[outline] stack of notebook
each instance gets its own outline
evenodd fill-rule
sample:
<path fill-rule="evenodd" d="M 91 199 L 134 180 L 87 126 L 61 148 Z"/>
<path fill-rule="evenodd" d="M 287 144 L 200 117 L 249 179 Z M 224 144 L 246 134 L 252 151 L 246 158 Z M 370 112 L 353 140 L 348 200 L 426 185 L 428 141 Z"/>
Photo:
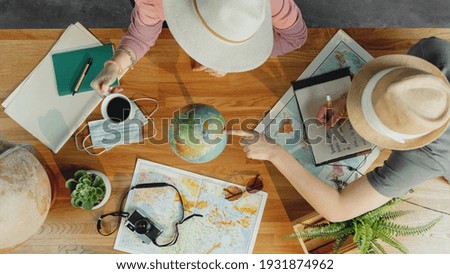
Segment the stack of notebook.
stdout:
<path fill-rule="evenodd" d="M 87 92 L 82 92 L 73 96 L 60 96 L 57 83 L 52 56 L 59 53 L 68 52 L 84 49 L 102 46 L 101 42 L 85 28 L 81 24 L 77 23 L 69 26 L 49 52 L 36 67 L 1 105 L 5 108 L 5 113 L 8 115 L 56 154 L 91 112 L 92 112 L 101 100 L 101 98 L 95 91 Z M 86 79 L 84 86 L 85 91 L 89 90 L 89 79 Z M 69 78 L 73 77 L 73 73 L 69 72 L 66 76 Z M 68 88 L 72 85 L 68 82 L 67 86 Z M 77 69 L 77 67 L 71 67 L 71 69 Z M 95 75 L 95 69 L 91 71 Z"/>

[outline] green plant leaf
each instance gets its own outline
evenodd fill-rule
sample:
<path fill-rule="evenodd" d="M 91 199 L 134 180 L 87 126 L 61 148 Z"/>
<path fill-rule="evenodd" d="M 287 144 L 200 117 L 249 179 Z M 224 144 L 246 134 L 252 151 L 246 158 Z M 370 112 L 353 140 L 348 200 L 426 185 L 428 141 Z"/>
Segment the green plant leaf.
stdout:
<path fill-rule="evenodd" d="M 353 240 L 357 245 L 359 249 L 361 245 L 361 229 L 359 225 L 359 223 L 355 218 L 352 223 L 354 228 L 354 234 Z"/>
<path fill-rule="evenodd" d="M 356 217 L 356 219 L 366 221 L 373 222 L 380 218 L 384 214 L 388 212 L 394 207 L 398 205 L 401 201 L 400 199 L 393 199 L 381 206 L 360 216 Z"/>
<path fill-rule="evenodd" d="M 355 228 L 351 226 L 347 226 L 346 228 L 341 230 L 341 231 L 336 232 L 336 236 L 339 237 L 343 236 L 344 235 L 353 235 L 355 231 L 354 229 Z"/>
<path fill-rule="evenodd" d="M 87 210 L 91 210 L 93 208 L 94 204 L 91 202 L 93 201 L 87 200 L 82 203 L 82 207 Z"/>
<path fill-rule="evenodd" d="M 374 246 L 375 247 L 379 250 L 379 252 L 383 254 L 387 254 L 387 253 L 383 247 L 382 247 L 380 243 L 377 242 L 377 240 L 373 240 L 372 243 Z"/>
<path fill-rule="evenodd" d="M 311 224 L 303 223 L 299 223 L 302 225 L 306 228 L 324 227 L 330 225 L 330 223 L 329 222 L 325 222 L 323 223 Z"/>
<path fill-rule="evenodd" d="M 407 248 L 392 236 L 388 235 L 384 233 L 379 233 L 379 239 L 395 248 L 401 252 L 405 254 L 409 253 L 408 252 Z"/>
<path fill-rule="evenodd" d="M 301 231 L 297 234 L 298 237 L 307 238 L 316 238 L 335 239 L 340 236 L 340 232 L 345 228 L 347 224 L 344 222 L 340 222 L 338 223 L 330 223 L 329 225 L 325 226 L 319 226 L 307 228 Z"/>
<path fill-rule="evenodd" d="M 374 247 L 372 243 L 370 241 L 369 246 L 367 252 L 367 254 L 376 254 L 378 253 L 376 249 Z"/>
<path fill-rule="evenodd" d="M 388 220 L 393 220 L 398 218 L 404 216 L 408 215 L 414 212 L 413 210 L 401 210 L 397 211 L 393 211 L 387 212 L 383 214 L 383 219 Z"/>
<path fill-rule="evenodd" d="M 347 240 L 350 236 L 350 234 L 344 234 L 336 239 L 336 241 L 333 246 L 333 252 L 334 254 L 338 254 L 340 250 L 343 246 Z"/>
<path fill-rule="evenodd" d="M 76 188 L 73 192 L 72 190 L 71 196 L 74 197 L 78 197 L 79 196 L 79 192 Z"/>
<path fill-rule="evenodd" d="M 76 181 L 77 181 L 82 177 L 88 174 L 87 173 L 85 170 L 79 170 L 75 172 L 74 176 Z"/>
<path fill-rule="evenodd" d="M 77 207 L 76 200 L 76 198 L 74 197 L 71 198 L 71 203 L 73 207 Z"/>
<path fill-rule="evenodd" d="M 81 190 L 80 193 L 83 198 L 88 199 L 90 196 L 90 191 L 86 188 L 85 188 Z"/>
<path fill-rule="evenodd" d="M 74 190 L 78 182 L 75 180 L 71 178 L 72 179 L 67 180 L 65 185 L 67 189 L 68 188 L 72 190 L 73 188 Z"/>
<path fill-rule="evenodd" d="M 99 196 L 95 194 L 91 196 L 91 200 L 93 204 L 97 204 L 99 200 Z"/>
<path fill-rule="evenodd" d="M 442 216 L 439 217 L 435 219 L 434 219 L 426 224 L 415 226 L 413 227 L 405 225 L 401 225 L 397 224 L 387 221 L 383 222 L 384 227 L 390 231 L 390 233 L 395 235 L 396 236 L 412 236 L 422 234 L 429 230 L 437 224 L 442 218 Z"/>
<path fill-rule="evenodd" d="M 82 207 L 83 203 L 83 201 L 81 199 L 77 198 L 76 197 L 74 203 L 75 201 L 75 207 L 80 208 L 78 207 Z"/>
<path fill-rule="evenodd" d="M 93 186 L 96 187 L 100 187 L 98 186 L 104 185 L 104 182 L 101 176 L 96 176 L 93 182 Z"/>
<path fill-rule="evenodd" d="M 81 183 L 79 183 L 77 184 L 75 189 L 78 190 L 85 188 L 83 187 L 85 186 Z"/>
<path fill-rule="evenodd" d="M 102 197 L 103 196 L 105 195 L 105 192 L 102 188 L 99 187 L 95 188 L 95 190 L 97 195 Z"/>
<path fill-rule="evenodd" d="M 360 239 L 360 243 L 359 241 L 360 246 L 360 250 L 361 254 L 368 254 L 371 247 L 371 242 L 373 234 L 370 225 L 363 223 L 361 223 L 360 232 L 361 230 Z"/>
<path fill-rule="evenodd" d="M 100 185 L 101 184 L 94 179 L 93 183 L 92 181 L 92 186 L 95 187 L 99 187 Z"/>
<path fill-rule="evenodd" d="M 84 175 L 78 179 L 78 183 L 81 184 L 83 184 L 83 179 L 87 179 L 88 177 L 88 175 Z"/>
<path fill-rule="evenodd" d="M 92 185 L 92 181 L 88 178 L 82 178 L 81 180 L 83 184 L 90 186 Z"/>

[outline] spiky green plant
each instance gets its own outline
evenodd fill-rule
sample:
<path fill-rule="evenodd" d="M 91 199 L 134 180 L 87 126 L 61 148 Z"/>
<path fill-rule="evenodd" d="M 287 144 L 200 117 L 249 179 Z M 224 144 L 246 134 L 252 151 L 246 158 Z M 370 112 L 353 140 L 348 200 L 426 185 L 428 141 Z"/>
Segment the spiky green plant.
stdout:
<path fill-rule="evenodd" d="M 391 221 L 414 212 L 407 210 L 391 211 L 402 199 L 394 199 L 376 209 L 344 222 L 325 223 L 314 225 L 305 225 L 305 229 L 291 236 L 305 238 L 317 238 L 332 239 L 336 240 L 333 249 L 333 253 L 338 253 L 346 241 L 353 235 L 353 240 L 362 254 L 373 253 L 387 253 L 379 241 L 383 241 L 403 253 L 408 253 L 407 248 L 395 237 L 399 236 L 410 236 L 422 234 L 436 225 L 441 220 L 442 216 L 422 225 L 411 227 L 394 223 Z"/>
<path fill-rule="evenodd" d="M 74 177 L 66 181 L 66 188 L 69 188 L 71 191 L 71 203 L 74 207 L 88 209 L 86 210 L 91 210 L 93 207 L 101 202 L 106 192 L 106 188 L 103 179 L 99 176 L 94 175 L 96 174 L 90 174 L 83 170 L 79 170 L 75 172 Z"/>

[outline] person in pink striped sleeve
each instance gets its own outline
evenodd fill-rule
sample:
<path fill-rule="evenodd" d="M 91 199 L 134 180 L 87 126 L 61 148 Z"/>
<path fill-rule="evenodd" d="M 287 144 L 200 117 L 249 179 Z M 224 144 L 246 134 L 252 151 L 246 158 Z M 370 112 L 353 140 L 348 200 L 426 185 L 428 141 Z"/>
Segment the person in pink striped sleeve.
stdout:
<path fill-rule="evenodd" d="M 166 20 L 170 30 L 174 37 L 187 54 L 196 61 L 193 71 L 204 71 L 214 76 L 221 77 L 230 72 L 239 72 L 251 70 L 261 65 L 271 56 L 276 56 L 284 54 L 299 48 L 304 44 L 307 38 L 307 28 L 299 8 L 293 0 L 145 0 L 136 0 L 131 17 L 131 22 L 127 32 L 123 37 L 113 57 L 105 63 L 104 68 L 91 83 L 92 88 L 103 95 L 108 94 L 111 85 L 115 79 L 145 55 L 155 43 L 162 29 L 163 20 Z"/>

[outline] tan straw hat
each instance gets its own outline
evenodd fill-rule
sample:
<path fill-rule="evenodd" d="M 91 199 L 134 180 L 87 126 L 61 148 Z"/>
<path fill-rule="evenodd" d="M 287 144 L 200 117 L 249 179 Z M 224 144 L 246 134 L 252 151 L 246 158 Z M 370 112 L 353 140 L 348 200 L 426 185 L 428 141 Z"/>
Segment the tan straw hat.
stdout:
<path fill-rule="evenodd" d="M 270 0 L 163 0 L 163 6 L 166 20 L 173 36 L 179 44 L 193 59 L 207 67 L 223 72 L 239 72 L 251 70 L 263 64 L 271 54 L 273 46 L 273 36 Z"/>
<path fill-rule="evenodd" d="M 450 120 L 450 85 L 448 81 L 438 68 L 421 58 L 405 55 L 387 55 L 375 59 L 367 64 L 355 75 L 347 97 L 347 106 L 349 118 L 356 131 L 364 138 L 370 142 L 385 148 L 397 150 L 408 150 L 425 146 L 440 136 L 448 127 Z"/>

